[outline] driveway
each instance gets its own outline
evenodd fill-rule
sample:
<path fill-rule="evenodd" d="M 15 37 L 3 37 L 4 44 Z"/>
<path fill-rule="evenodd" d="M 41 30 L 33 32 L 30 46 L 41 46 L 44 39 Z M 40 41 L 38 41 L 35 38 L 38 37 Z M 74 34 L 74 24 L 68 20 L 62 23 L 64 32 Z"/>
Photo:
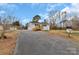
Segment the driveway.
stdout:
<path fill-rule="evenodd" d="M 66 55 L 69 54 L 67 55 L 74 54 L 79 54 L 79 46 L 77 46 L 76 42 L 74 42 L 68 39 L 66 39 L 62 37 L 54 35 L 51 35 L 46 32 L 42 32 L 38 31 L 37 32 L 27 31 L 21 31 L 16 43 L 15 53 L 13 54 L 20 55 L 64 55 L 62 54 Z"/>

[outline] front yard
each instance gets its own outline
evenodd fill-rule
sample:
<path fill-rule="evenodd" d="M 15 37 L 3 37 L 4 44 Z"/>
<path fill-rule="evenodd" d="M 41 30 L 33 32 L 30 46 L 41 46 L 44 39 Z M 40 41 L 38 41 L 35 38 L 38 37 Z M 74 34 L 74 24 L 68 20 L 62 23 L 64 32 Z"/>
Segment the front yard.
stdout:
<path fill-rule="evenodd" d="M 15 31 L 11 31 L 13 32 L 8 32 L 4 34 L 7 36 L 7 39 L 0 39 L 0 55 L 12 55 L 14 51 L 16 42 L 17 34 L 17 32 Z"/>
<path fill-rule="evenodd" d="M 52 35 L 55 34 L 53 35 L 58 35 L 64 37 L 68 39 L 71 39 L 75 41 L 79 41 L 79 31 L 72 31 L 71 35 L 72 36 L 68 37 L 68 32 L 67 34 L 66 30 L 52 30 L 48 32 L 52 34 Z"/>

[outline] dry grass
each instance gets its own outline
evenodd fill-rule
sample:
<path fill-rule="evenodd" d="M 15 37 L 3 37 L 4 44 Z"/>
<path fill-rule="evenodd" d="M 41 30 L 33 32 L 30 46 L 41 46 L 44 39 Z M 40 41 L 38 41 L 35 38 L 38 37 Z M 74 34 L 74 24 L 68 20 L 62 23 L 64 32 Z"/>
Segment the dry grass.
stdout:
<path fill-rule="evenodd" d="M 73 31 L 71 32 L 75 32 L 71 34 L 71 37 L 68 37 L 68 32 L 67 34 L 65 30 L 50 30 L 52 31 L 48 31 L 53 35 L 56 35 L 64 37 L 64 38 L 73 40 L 79 42 L 79 32 L 78 34 L 79 31 Z M 75 34 L 74 35 L 74 33 L 75 33 Z"/>
<path fill-rule="evenodd" d="M 5 33 L 5 34 L 7 37 L 7 39 L 2 40 L 1 38 L 0 40 L 0 54 L 3 55 L 9 55 L 13 54 L 16 43 L 17 33 L 16 31 L 12 31 L 14 32 Z"/>

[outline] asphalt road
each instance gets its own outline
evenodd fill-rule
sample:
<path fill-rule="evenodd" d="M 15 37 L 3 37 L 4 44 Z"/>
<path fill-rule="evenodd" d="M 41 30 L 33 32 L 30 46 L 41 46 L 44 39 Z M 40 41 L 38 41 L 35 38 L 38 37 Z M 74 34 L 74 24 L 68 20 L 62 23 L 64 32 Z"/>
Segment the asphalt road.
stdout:
<path fill-rule="evenodd" d="M 76 42 L 72 42 L 71 40 L 67 39 L 64 38 L 59 36 L 53 35 L 51 35 L 46 32 L 37 32 L 27 31 L 24 31 L 20 32 L 20 34 L 17 40 L 16 45 L 15 51 L 14 54 L 17 55 L 68 55 L 75 54 L 79 54 L 79 46 L 77 46 Z"/>

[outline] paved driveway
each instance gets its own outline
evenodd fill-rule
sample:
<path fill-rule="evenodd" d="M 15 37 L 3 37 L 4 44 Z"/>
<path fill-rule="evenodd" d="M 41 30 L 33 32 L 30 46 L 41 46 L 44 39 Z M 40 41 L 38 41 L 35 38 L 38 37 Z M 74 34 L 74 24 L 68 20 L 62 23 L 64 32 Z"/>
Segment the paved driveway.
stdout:
<path fill-rule="evenodd" d="M 26 31 L 22 31 L 19 36 L 17 40 L 17 42 L 15 52 L 14 54 L 19 55 L 55 55 L 70 54 L 79 54 L 79 46 L 77 46 L 76 42 L 72 42 L 71 40 L 63 38 L 64 37 L 54 36 L 56 35 L 51 35 L 46 32 L 38 32 Z"/>

